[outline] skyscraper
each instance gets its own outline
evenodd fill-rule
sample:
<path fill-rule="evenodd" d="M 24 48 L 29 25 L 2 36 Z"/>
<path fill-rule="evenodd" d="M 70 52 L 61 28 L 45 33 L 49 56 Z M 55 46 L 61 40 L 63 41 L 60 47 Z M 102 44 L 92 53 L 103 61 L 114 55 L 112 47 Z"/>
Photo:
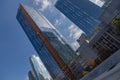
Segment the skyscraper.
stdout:
<path fill-rule="evenodd" d="M 110 1 L 111 2 L 108 7 L 107 5 L 104 11 L 100 17 L 101 23 L 100 22 L 100 27 L 102 27 L 98 34 L 91 40 L 90 45 L 94 47 L 92 48 L 95 49 L 98 53 L 101 60 L 107 59 L 105 58 L 111 56 L 111 54 L 115 52 L 119 49 L 120 49 L 120 39 L 119 35 L 118 35 L 114 25 L 112 24 L 112 20 L 113 22 L 115 18 L 119 17 L 120 13 L 120 1 L 118 0 L 104 0 L 108 2 Z"/>
<path fill-rule="evenodd" d="M 67 17 L 75 24 L 87 34 L 85 35 L 90 35 L 91 33 L 94 29 L 99 23 L 98 18 L 102 11 L 102 9 L 90 1 L 88 0 L 57 0 L 56 5 L 55 3 L 55 7 L 59 10 Z"/>
<path fill-rule="evenodd" d="M 33 54 L 30 58 L 30 62 L 32 66 L 33 70 L 34 73 L 37 80 L 47 80 L 45 79 L 49 80 L 53 80 L 52 79 L 50 75 L 46 69 L 44 65 L 41 60 L 40 60 L 38 56 L 34 55 Z"/>
<path fill-rule="evenodd" d="M 99 18 L 101 22 L 103 22 L 105 24 L 109 24 L 113 19 L 114 17 L 115 19 L 116 15 L 120 14 L 120 0 L 104 0 L 107 2 L 104 4 L 105 8 L 103 12 Z M 107 6 L 105 5 L 108 4 Z"/>
<path fill-rule="evenodd" d="M 72 48 L 71 48 L 58 32 L 49 22 L 40 12 L 31 7 L 21 4 L 18 10 L 17 17 L 17 18 L 23 29 L 27 35 L 37 52 L 40 58 L 45 66 L 52 77 L 54 79 L 58 77 L 62 80 L 66 80 L 65 77 L 66 76 L 69 79 L 75 79 L 74 76 L 71 71 L 68 65 L 69 65 L 74 58 L 76 58 L 76 55 Z M 65 74 L 65 76 L 63 75 Z"/>
<path fill-rule="evenodd" d="M 29 70 L 28 75 L 29 80 L 36 80 L 34 73 L 31 71 L 30 72 Z"/>
<path fill-rule="evenodd" d="M 120 1 L 118 0 L 104 0 L 107 1 L 112 1 L 109 5 L 108 7 L 107 5 L 104 11 L 100 17 L 101 22 L 100 25 L 101 29 L 100 30 L 94 38 L 90 41 L 89 46 L 93 47 L 92 48 L 92 50 L 96 51 L 96 54 L 98 54 L 98 56 L 95 61 L 96 61 L 97 68 L 96 66 L 88 75 L 84 76 L 81 80 L 109 80 L 113 79 L 116 80 L 116 77 L 118 80 L 118 70 L 114 70 L 116 71 L 114 72 L 109 71 L 114 68 L 115 68 L 115 67 L 120 61 L 119 54 L 120 56 L 120 37 L 117 32 L 115 27 L 117 27 L 117 26 L 113 24 L 113 21 L 117 18 L 119 18 L 120 12 Z M 106 75 L 107 73 L 107 77 Z"/>

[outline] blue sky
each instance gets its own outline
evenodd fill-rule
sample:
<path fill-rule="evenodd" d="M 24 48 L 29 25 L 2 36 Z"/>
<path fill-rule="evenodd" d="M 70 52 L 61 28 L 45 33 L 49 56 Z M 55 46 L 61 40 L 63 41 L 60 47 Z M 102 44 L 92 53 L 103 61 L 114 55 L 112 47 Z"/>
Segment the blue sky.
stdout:
<path fill-rule="evenodd" d="M 77 47 L 78 45 L 75 41 L 80 35 L 82 31 L 78 28 L 71 22 L 62 14 L 55 8 L 54 7 L 55 0 L 11 0 L 1 0 L 0 5 L 0 42 L 0 80 L 26 80 L 27 74 L 28 72 L 31 68 L 28 57 L 30 56 L 34 53 L 36 53 L 36 52 L 28 39 L 26 35 L 17 21 L 16 18 L 17 9 L 19 5 L 21 2 L 25 4 L 33 6 L 40 10 L 50 21 L 60 32 L 66 39 L 68 39 L 71 44 L 75 46 L 73 47 Z"/>
<path fill-rule="evenodd" d="M 19 0 L 20 1 L 15 0 L 9 1 L 11 0 L 1 0 L 0 7 L 0 11 L 1 9 L 0 14 L 0 80 L 25 80 L 25 78 L 27 74 L 28 71 L 31 67 L 29 63 L 28 57 L 33 53 L 36 53 L 34 49 L 29 41 L 27 37 L 18 23 L 16 19 L 17 8 L 19 3 L 24 1 L 24 2 L 28 4 L 30 4 L 30 1 L 28 0 L 25 1 Z"/>

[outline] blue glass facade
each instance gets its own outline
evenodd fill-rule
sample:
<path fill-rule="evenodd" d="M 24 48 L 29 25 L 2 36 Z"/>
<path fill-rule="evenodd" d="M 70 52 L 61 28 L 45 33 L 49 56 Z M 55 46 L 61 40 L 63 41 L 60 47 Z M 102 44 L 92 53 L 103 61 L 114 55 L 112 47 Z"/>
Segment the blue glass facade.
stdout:
<path fill-rule="evenodd" d="M 54 79 L 59 77 L 60 80 L 66 80 L 65 76 L 65 74 L 67 78 L 73 78 L 72 73 L 67 65 L 69 65 L 74 58 L 76 58 L 76 54 L 75 53 L 72 49 L 61 36 L 55 29 L 46 19 L 45 17 L 41 15 L 38 11 L 30 7 L 23 5 L 21 5 L 19 9 L 17 14 L 17 18 L 23 29 L 27 35 L 37 52 L 40 58 L 48 71 L 52 77 Z"/>
<path fill-rule="evenodd" d="M 75 54 L 75 53 L 72 49 L 65 41 L 61 39 L 59 34 L 56 34 L 55 30 L 53 29 L 50 31 L 43 31 L 44 34 L 48 40 L 52 45 L 58 52 L 60 56 L 64 61 L 65 63 L 69 65 L 71 62 L 72 61 L 77 57 Z M 50 29 L 49 28 L 49 30 L 50 30 Z"/>
<path fill-rule="evenodd" d="M 32 28 L 31 26 L 26 20 L 23 14 L 19 11 L 18 10 L 17 18 L 22 27 L 30 40 L 32 44 L 36 50 L 42 61 L 49 72 L 53 79 L 57 77 L 57 75 L 62 74 L 63 74 L 61 70 L 54 59 L 53 58 L 50 54 L 48 50 L 46 48 L 44 44 L 39 38 L 36 33 Z"/>
<path fill-rule="evenodd" d="M 52 79 L 45 67 L 41 60 L 40 60 L 38 56 L 34 55 L 33 54 L 30 58 L 30 60 L 33 70 L 36 75 L 37 80 L 43 80 L 47 79 L 48 80 L 52 80 Z"/>
<path fill-rule="evenodd" d="M 36 80 L 36 78 L 33 72 L 31 70 L 30 72 L 29 70 L 28 75 L 29 80 Z"/>
<path fill-rule="evenodd" d="M 57 0 L 56 5 L 55 3 L 55 7 L 59 10 L 67 17 L 75 24 L 87 34 L 85 35 L 90 35 L 91 33 L 94 29 L 99 23 L 98 18 L 102 11 L 102 9 L 88 0 Z"/>

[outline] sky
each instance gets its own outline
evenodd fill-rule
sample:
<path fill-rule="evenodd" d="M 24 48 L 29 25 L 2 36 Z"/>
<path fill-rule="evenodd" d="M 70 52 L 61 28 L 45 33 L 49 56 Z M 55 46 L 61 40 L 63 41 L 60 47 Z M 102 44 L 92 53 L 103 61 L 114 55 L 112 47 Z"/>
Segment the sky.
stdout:
<path fill-rule="evenodd" d="M 0 42 L 0 80 L 27 80 L 27 75 L 29 70 L 31 70 L 31 66 L 29 62 L 29 58 L 32 54 L 36 53 L 36 52 L 33 47 L 29 40 L 24 32 L 16 19 L 17 10 L 19 5 L 19 3 L 23 3 L 34 7 L 38 9 L 39 9 L 40 12 L 42 12 L 42 14 L 48 18 L 48 19 L 68 41 L 69 42 L 76 48 L 79 46 L 77 42 L 74 40 L 78 39 L 82 32 L 78 27 L 77 27 L 61 13 L 54 7 L 55 0 L 11 0 L 1 0 L 0 5 Z"/>

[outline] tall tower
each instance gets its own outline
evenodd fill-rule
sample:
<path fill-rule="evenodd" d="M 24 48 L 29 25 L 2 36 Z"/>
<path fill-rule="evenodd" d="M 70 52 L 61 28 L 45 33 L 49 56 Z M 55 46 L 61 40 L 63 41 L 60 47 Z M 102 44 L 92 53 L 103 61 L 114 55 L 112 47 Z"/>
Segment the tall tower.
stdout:
<path fill-rule="evenodd" d="M 33 71 L 37 80 L 47 80 L 45 79 L 49 80 L 53 80 L 52 79 L 49 73 L 46 69 L 44 65 L 38 56 L 34 55 L 33 55 L 29 58 L 30 60 L 30 62 L 33 69 Z"/>
<path fill-rule="evenodd" d="M 40 12 L 31 7 L 21 4 L 18 10 L 17 17 L 17 19 L 21 25 L 23 29 L 27 35 L 37 52 L 40 58 L 45 66 L 52 77 L 54 79 L 58 77 L 62 80 L 66 80 L 65 77 L 66 76 L 69 79 L 73 79 L 75 80 L 74 75 L 73 76 L 71 69 L 70 71 L 69 65 L 74 58 L 76 58 L 76 55 L 74 51 L 73 50 L 62 37 L 59 33 L 50 23 Z M 65 76 L 63 75 L 65 74 Z"/>
<path fill-rule="evenodd" d="M 29 80 L 36 80 L 36 78 L 33 72 L 31 70 L 30 72 L 29 70 L 28 75 Z"/>
<path fill-rule="evenodd" d="M 99 23 L 98 18 L 102 11 L 102 9 L 90 1 L 88 0 L 57 0 L 57 3 L 56 1 L 55 7 L 59 10 L 67 17 L 75 24 L 86 33 L 87 36 L 91 34 L 91 33 L 94 29 Z"/>

